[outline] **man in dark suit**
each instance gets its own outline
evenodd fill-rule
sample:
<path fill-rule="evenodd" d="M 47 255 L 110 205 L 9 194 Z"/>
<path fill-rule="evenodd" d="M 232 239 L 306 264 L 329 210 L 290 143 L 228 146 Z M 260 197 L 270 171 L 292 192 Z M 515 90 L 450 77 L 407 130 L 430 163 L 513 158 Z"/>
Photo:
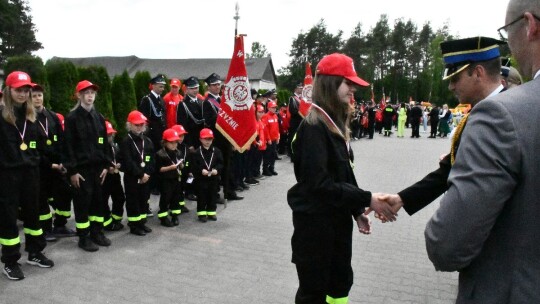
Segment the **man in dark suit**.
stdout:
<path fill-rule="evenodd" d="M 439 209 L 428 223 L 425 233 L 428 254 L 438 271 L 460 271 L 457 303 L 540 303 L 540 225 L 539 216 L 540 162 L 540 126 L 537 119 L 540 115 L 539 97 L 540 91 L 540 18 L 540 3 L 536 0 L 510 0 L 506 14 L 506 25 L 498 30 L 504 38 L 508 34 L 508 45 L 520 68 L 520 72 L 534 80 L 495 96 L 491 96 L 480 102 L 472 109 L 449 180 L 449 190 L 442 200 Z"/>
<path fill-rule="evenodd" d="M 412 129 L 412 133 L 411 138 L 418 138 L 420 137 L 419 132 L 420 124 L 420 120 L 422 117 L 423 112 L 420 106 L 420 102 L 416 102 L 415 106 L 410 110 L 410 121 Z"/>
<path fill-rule="evenodd" d="M 184 143 L 192 153 L 200 146 L 199 139 L 199 133 L 204 127 L 204 120 L 202 114 L 202 106 L 203 100 L 198 98 L 199 88 L 199 81 L 197 77 L 192 76 L 183 81 L 186 86 L 186 94 L 182 102 L 177 106 L 177 123 L 183 126 L 188 133 L 185 136 Z"/>

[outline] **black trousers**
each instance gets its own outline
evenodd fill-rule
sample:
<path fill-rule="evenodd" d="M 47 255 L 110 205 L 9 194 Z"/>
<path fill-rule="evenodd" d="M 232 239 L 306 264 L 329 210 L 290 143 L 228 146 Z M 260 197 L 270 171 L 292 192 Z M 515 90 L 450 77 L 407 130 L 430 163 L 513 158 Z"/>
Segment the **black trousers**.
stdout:
<path fill-rule="evenodd" d="M 234 178 L 233 183 L 235 187 L 235 188 L 241 186 L 243 183 L 243 181 L 247 174 L 246 172 L 247 168 L 247 156 L 246 158 L 247 152 L 241 153 L 237 151 L 234 151 L 233 154 L 233 166 L 232 164 Z"/>
<path fill-rule="evenodd" d="M 311 214 L 293 213 L 293 221 L 294 231 L 291 241 L 293 255 L 292 260 L 296 265 L 299 282 L 295 303 L 326 303 L 326 297 L 329 296 L 335 299 L 347 297 L 353 282 L 353 271 L 351 266 L 352 248 L 352 231 L 353 225 L 351 213 L 345 210 L 339 213 Z"/>
<path fill-rule="evenodd" d="M 277 141 L 272 141 L 272 143 L 271 144 L 267 144 L 267 147 L 263 156 L 263 172 L 270 172 L 270 173 L 274 171 L 275 161 L 278 157 L 277 152 Z"/>
<path fill-rule="evenodd" d="M 66 177 L 56 170 L 41 168 L 40 174 L 39 212 L 41 227 L 46 231 L 51 231 L 53 224 L 53 217 L 51 213 L 50 206 L 54 209 L 55 213 L 54 220 L 54 226 L 58 227 L 66 225 L 67 221 L 71 216 L 71 207 L 72 193 Z"/>
<path fill-rule="evenodd" d="M 147 209 L 148 199 L 150 191 L 150 187 L 149 182 L 142 184 L 138 184 L 138 178 L 124 173 L 124 182 L 126 201 L 126 209 L 129 225 L 136 224 L 145 222 L 147 215 Z"/>
<path fill-rule="evenodd" d="M 159 208 L 158 217 L 160 218 L 169 216 L 169 210 L 172 215 L 176 215 L 180 214 L 180 205 L 178 199 L 180 197 L 179 193 L 182 189 L 181 187 L 181 183 L 178 179 L 170 178 L 166 179 L 161 177 L 160 182 L 160 190 L 161 194 L 159 204 Z"/>
<path fill-rule="evenodd" d="M 212 215 L 216 215 L 217 205 L 216 198 L 214 194 L 216 189 L 219 185 L 219 176 L 205 177 L 203 175 L 197 183 L 197 190 L 198 188 L 197 197 L 197 216 Z"/>
<path fill-rule="evenodd" d="M 0 170 L 0 243 L 2 246 L 2 253 L 1 262 L 8 264 L 15 263 L 21 258 L 20 249 L 21 246 L 17 224 L 20 208 L 20 217 L 23 222 L 24 231 L 26 243 L 25 248 L 26 252 L 41 252 L 46 246 L 46 242 L 39 221 L 39 171 L 38 167 L 21 167 L 23 168 L 5 169 Z"/>
<path fill-rule="evenodd" d="M 77 233 L 80 236 L 88 235 L 90 231 L 97 232 L 102 230 L 104 221 L 105 211 L 105 204 L 103 201 L 101 180 L 99 176 L 102 172 L 102 169 L 92 166 L 86 166 L 82 167 L 78 167 L 78 172 L 86 181 L 79 180 L 80 188 L 78 189 L 73 188 L 73 202 L 75 214 L 75 218 Z"/>
<path fill-rule="evenodd" d="M 416 119 L 411 119 L 412 135 L 414 137 L 419 137 L 420 135 L 419 136 L 420 125 L 420 121 Z"/>
<path fill-rule="evenodd" d="M 105 211 L 104 226 L 108 226 L 112 220 L 121 221 L 123 217 L 124 211 L 125 197 L 124 190 L 121 183 L 121 177 L 119 173 L 115 173 L 111 174 L 109 173 L 104 181 L 102 195 L 102 200 L 104 204 Z M 113 199 L 112 200 L 112 208 L 109 207 L 109 198 Z"/>
<path fill-rule="evenodd" d="M 430 135 L 430 136 L 435 137 L 437 136 L 438 126 L 438 121 L 432 121 L 434 120 L 430 121 L 431 128 Z"/>

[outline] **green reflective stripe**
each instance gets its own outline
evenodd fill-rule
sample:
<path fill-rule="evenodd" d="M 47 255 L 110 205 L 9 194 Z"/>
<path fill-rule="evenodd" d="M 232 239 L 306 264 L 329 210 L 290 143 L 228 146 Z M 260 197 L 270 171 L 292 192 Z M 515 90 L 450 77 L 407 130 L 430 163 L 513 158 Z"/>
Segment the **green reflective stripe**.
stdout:
<path fill-rule="evenodd" d="M 103 223 L 103 225 L 104 227 L 109 225 L 112 221 L 112 218 L 109 218 L 108 220 Z"/>
<path fill-rule="evenodd" d="M 13 239 L 6 239 L 0 238 L 0 244 L 3 246 L 13 246 L 19 244 L 20 244 L 20 239 L 21 238 L 17 237 Z"/>
<path fill-rule="evenodd" d="M 102 223 L 104 222 L 104 217 L 93 216 L 89 216 L 89 221 L 97 222 Z"/>
<path fill-rule="evenodd" d="M 215 211 L 207 211 L 207 213 L 206 214 L 210 216 L 212 215 L 216 215 L 218 213 Z"/>
<path fill-rule="evenodd" d="M 39 218 L 40 221 L 44 221 L 48 220 L 52 218 L 52 214 L 51 213 L 47 213 L 49 214 L 40 215 Z"/>
<path fill-rule="evenodd" d="M 88 221 L 83 223 L 77 223 L 76 221 L 76 228 L 81 229 L 85 229 L 89 227 L 90 226 L 90 222 Z"/>
<path fill-rule="evenodd" d="M 173 214 L 177 215 L 181 214 L 181 210 L 171 210 L 171 214 Z"/>
<path fill-rule="evenodd" d="M 180 202 L 179 203 L 180 206 L 185 206 L 185 201 L 182 201 Z"/>
<path fill-rule="evenodd" d="M 128 221 L 131 222 L 139 221 L 141 220 L 141 216 L 140 215 L 136 217 L 128 217 Z"/>
<path fill-rule="evenodd" d="M 34 236 L 39 236 L 43 234 L 43 233 L 42 229 L 35 230 L 27 228 L 24 228 L 23 230 L 25 234 L 31 235 Z"/>
<path fill-rule="evenodd" d="M 55 198 L 51 197 L 47 199 L 47 202 L 51 202 L 55 200 L 53 199 Z"/>
<path fill-rule="evenodd" d="M 348 297 L 336 298 L 331 297 L 327 295 L 326 298 L 326 302 L 330 304 L 347 304 L 348 302 Z"/>
<path fill-rule="evenodd" d="M 111 214 L 111 215 L 114 220 L 118 220 L 118 221 L 122 220 L 122 218 L 124 217 L 113 214 Z"/>
<path fill-rule="evenodd" d="M 168 212 L 166 210 L 165 212 L 159 213 L 158 214 L 158 218 L 160 218 L 168 216 Z"/>
<path fill-rule="evenodd" d="M 145 213 L 143 214 L 142 214 L 139 216 L 141 220 L 144 219 L 148 218 L 147 217 L 147 214 Z"/>
<path fill-rule="evenodd" d="M 67 218 L 71 217 L 71 212 L 69 211 L 62 211 L 58 209 L 56 209 L 55 212 L 56 214 Z"/>
<path fill-rule="evenodd" d="M 295 133 L 291 142 L 291 148 L 290 146 L 291 150 L 291 153 L 294 154 L 293 145 L 293 144 L 296 140 L 297 136 L 297 133 Z"/>
<path fill-rule="evenodd" d="M 205 211 L 198 211 L 197 214 L 199 216 L 207 215 L 207 212 Z"/>

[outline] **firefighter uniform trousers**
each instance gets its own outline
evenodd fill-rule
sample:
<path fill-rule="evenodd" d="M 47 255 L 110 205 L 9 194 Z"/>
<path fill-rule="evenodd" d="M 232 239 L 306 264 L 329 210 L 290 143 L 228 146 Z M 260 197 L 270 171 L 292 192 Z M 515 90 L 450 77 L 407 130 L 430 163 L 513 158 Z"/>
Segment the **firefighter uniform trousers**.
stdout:
<path fill-rule="evenodd" d="M 217 208 L 217 200 L 215 195 L 216 189 L 219 189 L 219 176 L 201 176 L 197 183 L 197 216 L 215 216 Z"/>
<path fill-rule="evenodd" d="M 71 216 L 71 205 L 72 195 L 70 187 L 65 176 L 54 170 L 41 168 L 40 175 L 39 210 L 39 217 L 42 229 L 49 232 L 52 230 L 53 222 L 53 216 L 50 209 L 52 207 L 55 213 L 54 220 L 54 227 L 62 227 L 66 225 L 67 221 Z"/>
<path fill-rule="evenodd" d="M 77 171 L 86 181 L 79 180 L 80 186 L 79 190 L 73 187 L 73 200 L 77 233 L 78 236 L 87 236 L 90 232 L 95 233 L 102 231 L 104 220 L 105 209 L 102 197 L 102 189 L 101 180 L 99 176 L 102 172 L 102 169 L 95 166 L 87 165 L 89 166 L 79 166 Z"/>
<path fill-rule="evenodd" d="M 182 198 L 182 202 L 186 203 L 183 200 L 183 196 L 181 193 L 182 189 L 182 185 L 178 178 L 179 177 L 167 178 L 161 175 L 160 180 L 160 189 L 161 197 L 160 195 L 158 218 L 168 217 L 169 213 L 169 210 L 171 215 L 177 215 L 181 214 L 180 205 L 179 199 Z"/>
<path fill-rule="evenodd" d="M 25 247 L 25 251 L 34 253 L 43 251 L 46 246 L 46 242 L 39 221 L 38 203 L 39 193 L 39 171 L 38 167 L 17 167 L 19 168 L 4 169 L 0 170 L 0 243 L 2 246 L 2 253 L 1 262 L 8 264 L 16 263 L 21 258 L 20 249 L 20 241 L 17 223 L 20 207 L 20 216 L 23 222 L 24 231 L 26 243 Z"/>
<path fill-rule="evenodd" d="M 148 198 L 150 194 L 150 187 L 149 182 L 142 184 L 139 183 L 139 179 L 136 177 L 128 174 L 124 174 L 124 182 L 126 201 L 126 210 L 128 218 L 128 224 L 130 227 L 144 224 L 146 222 L 147 214 Z"/>
<path fill-rule="evenodd" d="M 341 213 L 321 214 L 309 214 L 297 212 L 293 212 L 294 233 L 291 241 L 293 252 L 292 262 L 296 264 L 297 272 L 301 283 L 296 294 L 296 303 L 314 304 L 319 303 L 347 303 L 348 295 L 353 283 L 353 272 L 351 264 L 352 250 L 352 237 L 353 225 L 351 213 L 346 211 Z"/>
<path fill-rule="evenodd" d="M 110 225 L 113 220 L 117 221 L 121 221 L 123 217 L 124 210 L 125 196 L 123 188 L 121 182 L 121 178 L 119 173 L 108 173 L 103 185 L 102 189 L 102 194 L 104 205 L 105 210 L 104 227 Z M 109 196 L 112 200 L 112 208 L 109 208 Z"/>

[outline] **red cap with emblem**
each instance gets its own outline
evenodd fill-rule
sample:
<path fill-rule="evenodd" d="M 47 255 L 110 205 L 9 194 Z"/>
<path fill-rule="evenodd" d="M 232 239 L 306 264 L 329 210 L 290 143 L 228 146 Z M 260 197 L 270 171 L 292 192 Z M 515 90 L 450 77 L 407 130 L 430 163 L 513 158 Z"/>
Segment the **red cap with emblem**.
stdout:
<path fill-rule="evenodd" d="M 316 74 L 322 75 L 326 75 L 341 76 L 351 81 L 360 86 L 369 86 L 369 83 L 362 79 L 358 77 L 356 72 L 354 68 L 354 64 L 352 58 L 340 53 L 334 53 L 324 57 L 319 63 L 316 70 Z"/>
<path fill-rule="evenodd" d="M 107 136 L 108 135 L 110 135 L 116 133 L 118 132 L 113 128 L 113 126 L 109 121 L 105 121 L 106 127 Z"/>
<path fill-rule="evenodd" d="M 171 128 L 175 130 L 178 134 L 180 136 L 188 133 L 182 125 L 173 125 Z"/>
<path fill-rule="evenodd" d="M 31 78 L 30 77 L 27 73 L 19 71 L 14 71 L 7 76 L 5 83 L 5 85 L 10 87 L 13 88 L 17 88 L 25 86 L 32 86 Z"/>
<path fill-rule="evenodd" d="M 203 139 L 212 138 L 213 140 L 214 136 L 212 130 L 207 128 L 203 128 L 200 132 L 200 138 Z"/>
<path fill-rule="evenodd" d="M 170 82 L 170 86 L 173 87 L 171 86 L 175 86 L 179 88 L 181 86 L 181 82 L 180 80 L 176 78 L 172 78 Z"/>
<path fill-rule="evenodd" d="M 276 108 L 277 106 L 276 102 L 272 101 L 270 101 L 267 105 L 268 108 Z"/>
<path fill-rule="evenodd" d="M 91 82 L 87 80 L 83 80 L 78 83 L 76 87 L 76 93 L 78 93 L 83 90 L 90 88 L 91 88 L 97 91 L 98 89 L 99 91 L 99 87 Z"/>
<path fill-rule="evenodd" d="M 180 138 L 178 132 L 172 128 L 168 128 L 170 129 L 166 129 L 163 133 L 163 135 L 162 139 L 169 142 L 172 142 L 180 140 Z"/>
<path fill-rule="evenodd" d="M 145 123 L 147 122 L 147 118 L 140 112 L 135 110 L 128 114 L 127 121 L 132 124 L 140 124 Z"/>

